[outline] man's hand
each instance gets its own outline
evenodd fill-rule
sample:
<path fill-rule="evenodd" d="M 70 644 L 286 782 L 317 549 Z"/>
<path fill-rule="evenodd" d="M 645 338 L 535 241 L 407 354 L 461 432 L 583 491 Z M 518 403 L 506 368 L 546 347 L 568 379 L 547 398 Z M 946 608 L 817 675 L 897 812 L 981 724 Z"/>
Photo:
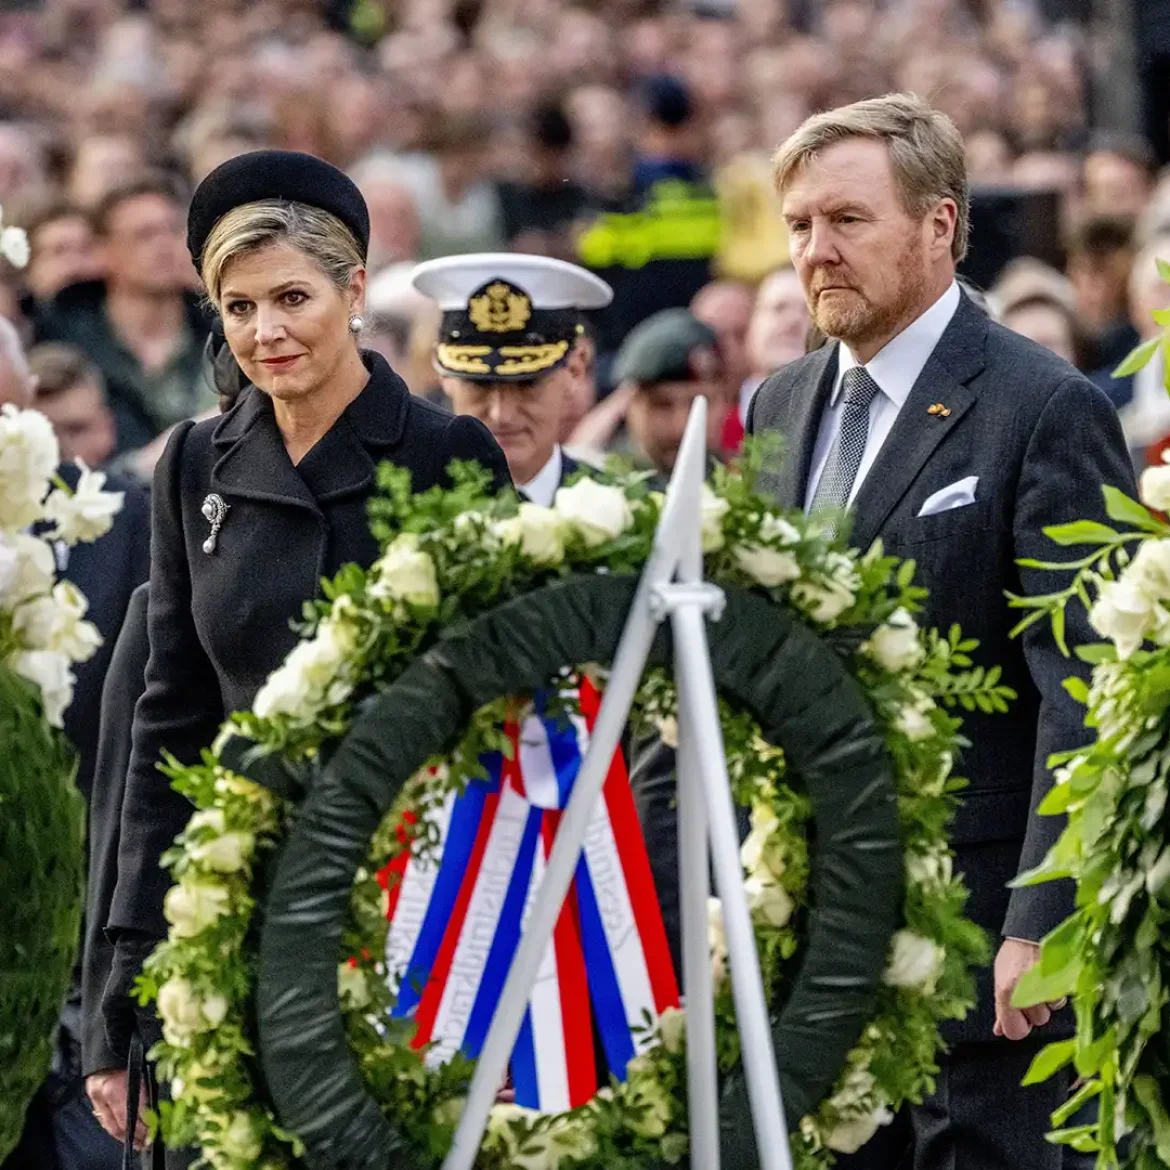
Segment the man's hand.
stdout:
<path fill-rule="evenodd" d="M 104 1130 L 117 1141 L 124 1142 L 126 1137 L 128 1070 L 102 1070 L 86 1077 L 86 1089 L 94 1108 L 94 1114 Z M 144 1085 L 140 1091 L 139 1114 L 134 1139 L 135 1148 L 141 1150 L 146 1146 L 147 1129 L 143 1119 L 147 1104 Z"/>
<path fill-rule="evenodd" d="M 1053 1012 L 1063 1007 L 1067 1000 L 1061 1000 L 1020 1009 L 1011 1005 L 1011 999 L 1019 980 L 1039 959 L 1040 945 L 1017 939 L 1005 939 L 995 959 L 994 972 L 996 1015 L 994 1034 L 1014 1041 L 1026 1038 L 1034 1027 L 1042 1027 L 1050 1021 Z"/>

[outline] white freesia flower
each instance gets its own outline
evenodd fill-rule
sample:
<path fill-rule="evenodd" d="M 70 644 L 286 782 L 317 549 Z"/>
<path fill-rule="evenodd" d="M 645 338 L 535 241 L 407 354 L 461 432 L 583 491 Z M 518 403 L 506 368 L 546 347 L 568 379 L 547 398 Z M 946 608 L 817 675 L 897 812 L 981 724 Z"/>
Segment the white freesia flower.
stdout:
<path fill-rule="evenodd" d="M 435 607 L 439 601 L 439 589 L 435 564 L 430 554 L 419 548 L 419 536 L 414 533 L 402 533 L 390 544 L 374 566 L 375 578 L 368 591 L 370 596 L 380 599 L 403 602 L 422 607 Z"/>
<path fill-rule="evenodd" d="M 76 489 L 71 493 L 58 487 L 51 492 L 44 504 L 44 515 L 56 525 L 54 535 L 69 545 L 96 540 L 111 529 L 114 517 L 123 507 L 124 492 L 108 492 L 103 489 L 107 478 L 104 472 L 90 470 L 80 463 L 81 473 Z"/>
<path fill-rule="evenodd" d="M 928 994 L 932 992 L 942 969 L 945 953 L 944 949 L 935 942 L 907 929 L 901 929 L 894 934 L 889 964 L 883 978 L 888 985 L 918 990 Z"/>
<path fill-rule="evenodd" d="M 193 937 L 214 924 L 229 911 L 229 891 L 223 886 L 209 883 L 185 880 L 168 890 L 164 900 L 164 915 L 171 924 L 173 935 L 179 938 Z"/>
<path fill-rule="evenodd" d="M 794 908 L 793 900 L 784 888 L 777 883 L 752 876 L 745 880 L 744 886 L 752 916 L 757 922 L 779 928 L 785 926 L 790 919 Z"/>
<path fill-rule="evenodd" d="M 849 584 L 837 578 L 830 578 L 822 583 L 803 580 L 794 585 L 792 591 L 793 601 L 808 613 L 816 622 L 827 623 L 833 621 L 854 603 L 855 595 Z"/>
<path fill-rule="evenodd" d="M 338 965 L 338 992 L 343 1005 L 347 1008 L 360 1010 L 370 1003 L 370 993 L 365 972 L 360 967 L 345 962 Z"/>
<path fill-rule="evenodd" d="M 909 852 L 906 858 L 906 871 L 909 882 L 928 887 L 938 887 L 948 885 L 953 878 L 953 858 L 945 848 L 937 848 L 927 852 Z"/>
<path fill-rule="evenodd" d="M 217 1027 L 223 1022 L 227 1015 L 229 1007 L 226 997 L 217 993 L 203 998 L 201 1005 L 201 1012 L 206 1021 L 213 1027 Z"/>
<path fill-rule="evenodd" d="M 21 269 L 26 267 L 30 258 L 30 246 L 26 232 L 21 228 L 14 226 L 9 226 L 0 231 L 0 253 L 14 268 Z"/>
<path fill-rule="evenodd" d="M 924 697 L 912 703 L 907 703 L 899 709 L 895 719 L 895 727 L 911 741 L 918 742 L 929 738 L 935 734 L 935 727 L 928 714 L 936 705 L 930 698 Z"/>
<path fill-rule="evenodd" d="M 10 404 L 0 407 L 0 528 L 12 531 L 25 528 L 41 518 L 42 505 L 59 461 L 59 449 L 51 424 L 44 416 L 33 410 L 22 411 Z"/>
<path fill-rule="evenodd" d="M 662 743 L 671 748 L 677 748 L 679 743 L 679 731 L 677 719 L 673 714 L 661 718 L 658 723 L 659 735 Z"/>
<path fill-rule="evenodd" d="M 204 1027 L 201 1001 L 188 981 L 180 977 L 171 977 L 160 987 L 157 999 L 157 1009 L 163 1025 L 164 1036 L 168 1043 L 175 1046 L 186 1046 L 195 1034 Z"/>
<path fill-rule="evenodd" d="M 621 488 L 585 477 L 568 487 L 558 488 L 554 500 L 554 509 L 588 546 L 596 547 L 619 536 L 634 524 L 634 515 L 629 501 Z"/>
<path fill-rule="evenodd" d="M 1157 603 L 1134 581 L 1123 575 L 1122 580 L 1102 583 L 1098 598 L 1090 610 L 1089 622 L 1097 632 L 1114 643 L 1119 657 L 1125 660 L 1140 648 L 1146 636 L 1159 621 Z"/>
<path fill-rule="evenodd" d="M 16 568 L 14 578 L 7 591 L 0 593 L 0 604 L 7 608 L 52 592 L 55 572 L 55 561 L 51 547 L 42 539 L 23 533 L 17 533 L 7 538 L 16 553 Z"/>
<path fill-rule="evenodd" d="M 71 582 L 63 581 L 55 585 L 50 595 L 38 597 L 19 606 L 13 614 L 13 630 L 25 648 L 37 650 L 50 650 L 62 654 L 73 663 L 88 660 L 103 641 L 97 629 L 92 623 L 82 620 L 88 605 L 84 596 Z"/>
<path fill-rule="evenodd" d="M 205 828 L 210 829 L 217 834 L 223 834 L 226 830 L 226 825 L 224 811 L 220 808 L 210 808 L 197 811 L 188 822 L 187 830 L 188 835 Z"/>
<path fill-rule="evenodd" d="M 232 1116 L 220 1139 L 224 1152 L 245 1164 L 251 1164 L 260 1155 L 263 1145 L 252 1118 L 245 1111 L 237 1111 Z"/>
<path fill-rule="evenodd" d="M 705 482 L 701 487 L 700 508 L 700 517 L 702 552 L 715 552 L 724 546 L 725 539 L 722 527 L 723 520 L 730 509 L 730 504 L 711 489 Z"/>
<path fill-rule="evenodd" d="M 565 521 L 557 511 L 529 502 L 522 502 L 516 516 L 498 522 L 495 527 L 496 534 L 503 543 L 519 545 L 524 556 L 537 565 L 556 565 L 564 560 Z"/>
<path fill-rule="evenodd" d="M 759 533 L 761 539 L 770 543 L 774 542 L 784 546 L 796 545 L 800 541 L 801 535 L 798 529 L 791 523 L 782 517 L 769 513 L 762 518 Z"/>
<path fill-rule="evenodd" d="M 751 813 L 752 828 L 741 849 L 741 861 L 745 870 L 750 875 L 779 880 L 785 870 L 785 862 L 776 836 L 780 823 L 770 805 L 763 801 L 759 801 L 753 805 Z"/>
<path fill-rule="evenodd" d="M 232 795 L 242 797 L 253 803 L 271 807 L 276 799 L 273 793 L 261 785 L 223 769 L 217 769 L 215 784 L 215 792 L 222 796 Z"/>
<path fill-rule="evenodd" d="M 1170 511 L 1170 465 L 1164 464 L 1149 467 L 1142 472 L 1139 482 L 1139 494 L 1142 501 L 1146 506 L 1160 512 Z"/>
<path fill-rule="evenodd" d="M 718 898 L 708 897 L 708 941 L 711 957 L 714 985 L 717 990 L 727 976 L 728 948 L 721 903 Z"/>
<path fill-rule="evenodd" d="M 889 1124 L 894 1117 L 886 1106 L 878 1106 L 866 1114 L 841 1119 L 824 1138 L 824 1145 L 837 1152 L 848 1154 L 855 1153 L 873 1137 L 879 1127 Z"/>
<path fill-rule="evenodd" d="M 666 1007 L 661 1014 L 658 1023 L 658 1029 L 662 1044 L 667 1052 L 674 1054 L 680 1051 L 685 1038 L 686 1024 L 686 1015 L 683 1009 L 672 1007 Z"/>
<path fill-rule="evenodd" d="M 884 669 L 894 674 L 918 666 L 925 653 L 919 639 L 919 626 L 905 608 L 899 607 L 886 621 L 875 630 L 863 648 Z"/>
<path fill-rule="evenodd" d="M 45 718 L 50 725 L 57 728 L 63 727 L 63 715 L 72 699 L 75 678 L 69 667 L 69 660 L 65 655 L 56 651 L 38 649 L 17 651 L 9 657 L 8 663 L 17 674 L 31 682 L 39 689 Z"/>
<path fill-rule="evenodd" d="M 217 873 L 230 874 L 240 871 L 251 857 L 254 850 L 255 839 L 251 832 L 233 831 L 214 837 L 191 848 L 189 854 L 192 860 Z"/>

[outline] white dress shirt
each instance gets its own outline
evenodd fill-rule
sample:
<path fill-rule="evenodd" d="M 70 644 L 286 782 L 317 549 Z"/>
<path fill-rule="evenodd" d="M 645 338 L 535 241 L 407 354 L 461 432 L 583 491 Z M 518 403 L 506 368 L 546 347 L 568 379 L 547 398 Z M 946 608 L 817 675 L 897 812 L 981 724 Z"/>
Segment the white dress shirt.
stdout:
<path fill-rule="evenodd" d="M 1130 450 L 1140 450 L 1161 439 L 1170 431 L 1170 401 L 1164 385 L 1164 362 L 1160 350 L 1149 363 L 1133 375 L 1132 399 L 1117 412 Z"/>
<path fill-rule="evenodd" d="M 538 473 L 527 483 L 516 485 L 518 492 L 528 500 L 544 507 L 551 507 L 557 490 L 561 482 L 563 463 L 560 444 L 554 446 L 552 455 Z"/>
<path fill-rule="evenodd" d="M 905 401 L 959 305 L 961 295 L 957 283 L 953 282 L 939 299 L 918 318 L 886 344 L 864 367 L 882 391 L 875 395 L 870 406 L 869 425 L 864 453 L 849 496 L 851 504 L 889 434 Z M 839 432 L 844 406 L 842 387 L 844 373 L 861 364 L 845 343 L 839 343 L 836 379 L 826 408 L 822 416 L 814 449 L 805 499 L 805 512 L 809 510 L 835 438 Z"/>

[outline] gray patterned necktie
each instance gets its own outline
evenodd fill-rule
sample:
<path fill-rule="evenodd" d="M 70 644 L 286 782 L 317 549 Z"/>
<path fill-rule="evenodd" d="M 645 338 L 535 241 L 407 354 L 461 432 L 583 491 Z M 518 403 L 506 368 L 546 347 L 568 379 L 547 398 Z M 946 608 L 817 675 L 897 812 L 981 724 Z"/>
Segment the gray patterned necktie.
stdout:
<path fill-rule="evenodd" d="M 846 505 L 864 454 L 868 435 L 870 405 L 881 389 L 862 365 L 847 370 L 843 377 L 844 404 L 838 432 L 834 440 L 817 486 L 810 512 L 842 510 Z M 825 525 L 830 535 L 836 535 L 836 525 Z"/>

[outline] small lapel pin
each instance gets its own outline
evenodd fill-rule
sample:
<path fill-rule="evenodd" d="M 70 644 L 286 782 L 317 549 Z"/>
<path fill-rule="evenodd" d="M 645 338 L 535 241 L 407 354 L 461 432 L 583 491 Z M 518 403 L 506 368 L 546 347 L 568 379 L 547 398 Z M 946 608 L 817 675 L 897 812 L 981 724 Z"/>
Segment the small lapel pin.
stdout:
<path fill-rule="evenodd" d="M 216 548 L 218 535 L 227 513 L 229 506 L 219 494 L 211 493 L 206 496 L 201 508 L 201 513 L 209 523 L 211 527 L 210 534 L 201 546 L 206 554 L 213 554 Z"/>
<path fill-rule="evenodd" d="M 951 415 L 951 411 L 942 404 L 937 402 L 928 407 L 928 414 L 942 418 L 946 418 Z"/>

